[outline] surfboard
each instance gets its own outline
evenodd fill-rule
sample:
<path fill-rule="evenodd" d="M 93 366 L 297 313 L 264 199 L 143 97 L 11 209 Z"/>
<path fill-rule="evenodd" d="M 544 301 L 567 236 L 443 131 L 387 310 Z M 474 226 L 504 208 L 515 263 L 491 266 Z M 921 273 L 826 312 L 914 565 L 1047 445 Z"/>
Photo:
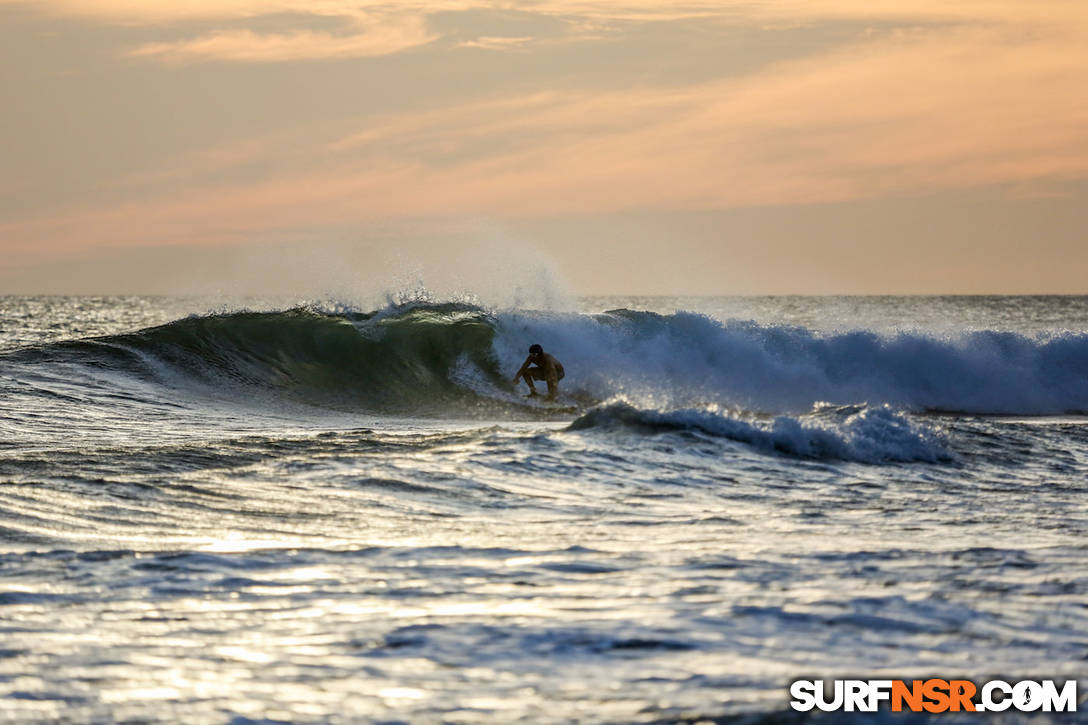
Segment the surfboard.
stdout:
<path fill-rule="evenodd" d="M 581 408 L 576 401 L 566 399 L 561 394 L 556 400 L 548 400 L 542 395 L 535 396 L 525 396 L 520 400 L 521 404 L 534 409 L 546 410 L 550 412 L 571 413 L 577 413 Z"/>

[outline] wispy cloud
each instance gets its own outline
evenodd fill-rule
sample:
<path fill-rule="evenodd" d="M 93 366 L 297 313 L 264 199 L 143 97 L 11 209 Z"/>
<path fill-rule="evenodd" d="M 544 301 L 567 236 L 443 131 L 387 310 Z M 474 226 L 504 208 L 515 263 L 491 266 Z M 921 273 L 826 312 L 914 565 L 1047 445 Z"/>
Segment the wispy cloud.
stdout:
<path fill-rule="evenodd" d="M 425 44 L 434 40 L 438 36 L 428 32 L 420 18 L 409 17 L 382 22 L 356 23 L 346 35 L 308 31 L 281 33 L 259 33 L 249 30 L 217 31 L 195 38 L 171 42 L 160 42 L 145 44 L 133 49 L 130 54 L 135 57 L 148 57 L 176 63 L 216 60 L 246 62 L 282 62 L 328 58 L 365 57 L 387 55 Z"/>
<path fill-rule="evenodd" d="M 518 36 L 514 37 L 506 36 L 482 36 L 477 39 L 460 43 L 459 47 L 490 49 L 507 49 L 525 45 L 534 39 L 530 36 Z"/>
<path fill-rule="evenodd" d="M 132 56 L 174 62 L 213 60 L 260 63 L 327 58 L 364 57 L 390 54 L 436 40 L 440 35 L 430 28 L 429 19 L 440 13 L 509 10 L 508 6 L 477 0 L 435 0 L 431 2 L 379 0 L 191 0 L 187 2 L 128 0 L 0 0 L 0 4 L 31 4 L 50 12 L 119 24 L 161 27 L 198 24 L 209 26 L 197 34 L 175 40 L 148 42 L 130 50 Z M 803 24 L 838 22 L 954 23 L 1017 25 L 1055 24 L 1070 19 L 1082 23 L 1087 12 L 1082 4 L 1059 0 L 1036 0 L 1030 4 L 1012 0 L 961 0 L 952 4 L 941 0 L 918 0 L 908 3 L 885 0 L 777 0 L 771 3 L 746 0 L 690 0 L 682 4 L 662 3 L 652 0 L 541 0 L 515 8 L 524 15 L 564 21 L 569 41 L 608 37 L 617 24 L 665 22 L 708 17 L 734 23 Z M 318 17 L 344 21 L 340 32 L 319 32 L 299 27 L 272 32 L 257 26 L 262 18 L 278 17 Z M 461 41 L 458 46 L 497 50 L 518 48 L 537 38 L 523 33 L 485 33 L 476 38 Z M 230 22 L 231 28 L 216 27 Z"/>

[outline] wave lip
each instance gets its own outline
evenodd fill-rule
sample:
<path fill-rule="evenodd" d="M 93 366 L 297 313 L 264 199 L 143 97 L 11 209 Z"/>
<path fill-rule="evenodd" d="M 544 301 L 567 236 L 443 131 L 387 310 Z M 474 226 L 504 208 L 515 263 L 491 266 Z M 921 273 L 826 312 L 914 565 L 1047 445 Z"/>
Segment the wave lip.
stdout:
<path fill-rule="evenodd" d="M 768 422 L 735 417 L 713 408 L 688 408 L 672 410 L 640 409 L 626 402 L 613 402 L 590 410 L 572 422 L 567 430 L 624 430 L 647 434 L 674 432 L 696 432 L 737 441 L 765 451 L 812 459 L 832 459 L 865 463 L 934 462 L 952 459 L 940 434 L 929 428 L 912 423 L 905 415 L 888 407 L 851 406 L 843 408 L 820 407 L 812 414 L 797 417 L 779 416 Z"/>

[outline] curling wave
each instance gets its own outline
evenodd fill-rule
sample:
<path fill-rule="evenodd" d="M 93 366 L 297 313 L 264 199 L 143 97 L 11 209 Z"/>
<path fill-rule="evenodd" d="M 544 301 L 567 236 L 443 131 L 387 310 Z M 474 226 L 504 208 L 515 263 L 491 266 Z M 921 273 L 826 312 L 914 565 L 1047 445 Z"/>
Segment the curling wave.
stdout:
<path fill-rule="evenodd" d="M 254 388 L 268 390 L 310 403 L 377 411 L 415 413 L 477 402 L 478 396 L 453 381 L 452 371 L 469 364 L 493 384 L 501 377 L 491 350 L 493 327 L 478 308 L 450 303 L 368 313 L 329 313 L 303 308 L 277 312 L 244 312 L 188 318 L 133 333 L 50 345 L 43 348 L 21 351 L 19 357 L 40 362 L 75 362 L 149 378 L 174 386 L 199 385 L 201 389 L 225 393 Z"/>
<path fill-rule="evenodd" d="M 585 314 L 520 311 L 492 312 L 473 305 L 415 303 L 362 314 L 298 309 L 276 312 L 243 312 L 187 318 L 134 333 L 48 345 L 3 355 L 8 362 L 74 362 L 183 386 L 194 379 L 204 384 L 253 386 L 313 402 L 384 412 L 443 415 L 464 411 L 525 410 L 524 403 L 509 381 L 531 342 L 538 342 L 564 362 L 567 372 L 562 389 L 569 402 L 583 407 L 620 397 L 646 410 L 697 409 L 713 406 L 767 413 L 806 413 L 822 400 L 839 406 L 862 403 L 908 410 L 1001 414 L 1055 414 L 1088 412 L 1088 334 L 1068 334 L 1037 338 L 1008 332 L 978 331 L 938 337 L 919 333 L 880 335 L 868 330 L 826 335 L 802 328 L 735 321 L 724 323 L 693 313 L 660 314 L 628 310 Z"/>

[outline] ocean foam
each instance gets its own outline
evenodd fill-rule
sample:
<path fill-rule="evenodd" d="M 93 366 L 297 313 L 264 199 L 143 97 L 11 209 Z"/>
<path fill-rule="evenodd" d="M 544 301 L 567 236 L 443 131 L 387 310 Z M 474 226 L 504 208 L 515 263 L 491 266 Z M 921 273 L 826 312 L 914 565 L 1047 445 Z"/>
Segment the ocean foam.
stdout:
<path fill-rule="evenodd" d="M 691 431 L 738 441 L 766 451 L 806 458 L 843 460 L 874 463 L 948 460 L 950 456 L 939 433 L 929 428 L 913 423 L 902 414 L 887 407 L 826 408 L 802 417 L 779 416 L 769 421 L 747 418 L 714 409 L 645 410 L 637 408 L 626 402 L 614 402 L 593 409 L 576 419 L 570 426 L 570 430 L 609 430 L 618 428 L 650 434 Z"/>
<path fill-rule="evenodd" d="M 620 310 L 596 315 L 559 315 L 512 313 L 499 316 L 495 350 L 504 366 L 517 366 L 528 343 L 538 342 L 565 363 L 568 386 L 575 386 L 601 401 L 620 395 L 645 408 L 674 408 L 711 404 L 774 413 L 803 413 L 822 400 L 838 405 L 868 403 L 918 411 L 941 411 L 986 414 L 1058 414 L 1088 411 L 1088 335 L 1076 334 L 1034 338 L 1008 332 L 978 331 L 942 336 L 908 333 L 881 335 L 866 330 L 824 335 L 803 328 L 739 322 L 723 323 L 701 315 L 682 312 L 670 315 Z"/>

